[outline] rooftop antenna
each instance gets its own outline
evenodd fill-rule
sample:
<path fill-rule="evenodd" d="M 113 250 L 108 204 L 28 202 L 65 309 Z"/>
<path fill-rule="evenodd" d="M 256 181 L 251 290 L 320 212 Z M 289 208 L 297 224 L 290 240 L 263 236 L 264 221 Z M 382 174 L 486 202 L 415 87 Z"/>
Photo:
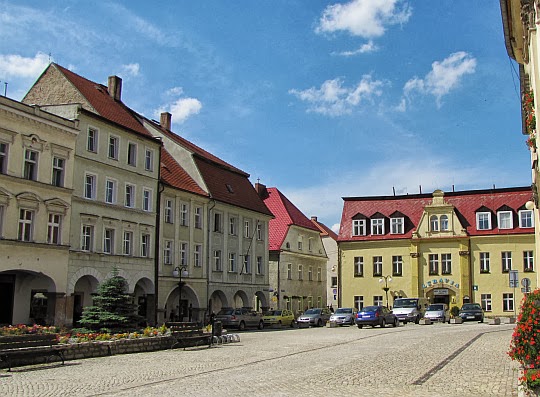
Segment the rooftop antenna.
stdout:
<path fill-rule="evenodd" d="M 422 187 L 420 184 L 419 187 L 420 194 L 422 194 Z"/>
<path fill-rule="evenodd" d="M 395 187 L 394 186 L 392 187 L 393 191 L 393 196 L 396 196 Z"/>
<path fill-rule="evenodd" d="M 455 192 L 455 187 L 453 183 L 452 186 L 452 192 Z"/>

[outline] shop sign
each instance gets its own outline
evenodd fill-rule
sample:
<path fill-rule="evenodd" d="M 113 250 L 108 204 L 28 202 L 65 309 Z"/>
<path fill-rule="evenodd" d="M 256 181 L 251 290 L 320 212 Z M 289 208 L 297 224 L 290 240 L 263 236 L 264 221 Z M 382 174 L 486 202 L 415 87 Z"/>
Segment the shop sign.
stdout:
<path fill-rule="evenodd" d="M 433 290 L 433 295 L 436 296 L 445 296 L 449 295 L 449 290 L 446 288 L 438 288 Z"/>
<path fill-rule="evenodd" d="M 459 283 L 455 283 L 455 281 L 447 278 L 441 278 L 439 279 L 433 279 L 429 281 L 422 285 L 422 289 L 429 288 L 434 286 L 438 286 L 440 284 L 447 284 L 454 287 L 454 288 L 459 289 Z"/>

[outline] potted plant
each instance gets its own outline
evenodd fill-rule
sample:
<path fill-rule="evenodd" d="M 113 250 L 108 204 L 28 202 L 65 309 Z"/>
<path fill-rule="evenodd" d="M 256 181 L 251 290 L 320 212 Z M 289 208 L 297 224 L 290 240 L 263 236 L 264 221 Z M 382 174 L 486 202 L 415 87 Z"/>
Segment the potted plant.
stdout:
<path fill-rule="evenodd" d="M 459 315 L 459 312 L 460 310 L 458 306 L 452 306 L 452 308 L 450 310 L 450 318 L 449 323 L 454 324 L 460 324 L 464 321 L 463 320 Z"/>

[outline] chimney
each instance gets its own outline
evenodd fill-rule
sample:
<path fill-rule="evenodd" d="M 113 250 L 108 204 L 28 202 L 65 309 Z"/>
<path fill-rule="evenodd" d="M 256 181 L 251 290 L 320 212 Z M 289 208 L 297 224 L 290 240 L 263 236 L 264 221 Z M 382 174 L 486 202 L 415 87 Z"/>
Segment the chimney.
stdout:
<path fill-rule="evenodd" d="M 317 216 L 311 216 L 311 220 L 315 222 L 319 221 L 318 220 Z"/>
<path fill-rule="evenodd" d="M 171 131 L 171 121 L 172 117 L 171 113 L 167 112 L 162 112 L 160 115 L 160 126 L 167 130 Z"/>
<path fill-rule="evenodd" d="M 265 185 L 259 183 L 255 183 L 255 189 L 260 197 L 264 200 L 265 199 L 268 197 L 268 192 Z"/>
<path fill-rule="evenodd" d="M 121 77 L 115 76 L 109 76 L 108 81 L 108 88 L 109 94 L 113 99 L 117 101 L 121 101 L 122 81 Z"/>

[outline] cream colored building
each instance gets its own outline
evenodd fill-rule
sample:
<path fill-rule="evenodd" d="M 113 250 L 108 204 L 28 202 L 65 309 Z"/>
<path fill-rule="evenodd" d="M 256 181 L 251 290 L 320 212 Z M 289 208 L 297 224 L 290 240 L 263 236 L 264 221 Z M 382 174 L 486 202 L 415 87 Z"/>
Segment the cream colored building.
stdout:
<path fill-rule="evenodd" d="M 67 277 L 70 241 L 70 221 L 72 210 L 72 198 L 75 144 L 79 131 L 77 122 L 67 120 L 44 111 L 39 106 L 30 106 L 0 96 L 0 314 L 0 324 L 36 323 L 63 326 L 71 315 L 66 312 L 66 296 L 69 292 Z"/>
<path fill-rule="evenodd" d="M 100 283 L 110 277 L 114 268 L 127 280 L 129 290 L 138 306 L 140 315 L 146 318 L 148 323 L 153 323 L 155 318 L 155 253 L 156 217 L 161 143 L 144 128 L 141 122 L 121 101 L 121 79 L 111 76 L 106 86 L 92 82 L 56 64 L 50 64 L 22 100 L 26 103 L 36 103 L 51 112 L 69 119 L 78 120 L 80 131 L 75 147 L 70 238 L 71 245 L 67 272 L 68 324 L 76 322 L 81 314 L 83 307 L 92 304 L 92 294 Z"/>
<path fill-rule="evenodd" d="M 338 243 L 341 254 L 340 272 L 341 306 L 393 305 L 393 299 L 400 297 L 426 297 L 433 303 L 445 303 L 451 306 L 460 306 L 468 302 L 480 303 L 488 316 L 513 316 L 524 294 L 522 287 L 527 281 L 532 289 L 537 287 L 537 273 L 534 250 L 534 212 L 525 207 L 530 195 L 529 187 L 444 193 L 437 189 L 432 195 L 422 194 L 418 195 L 345 198 Z M 517 285 L 510 285 L 510 276 L 517 270 Z"/>

